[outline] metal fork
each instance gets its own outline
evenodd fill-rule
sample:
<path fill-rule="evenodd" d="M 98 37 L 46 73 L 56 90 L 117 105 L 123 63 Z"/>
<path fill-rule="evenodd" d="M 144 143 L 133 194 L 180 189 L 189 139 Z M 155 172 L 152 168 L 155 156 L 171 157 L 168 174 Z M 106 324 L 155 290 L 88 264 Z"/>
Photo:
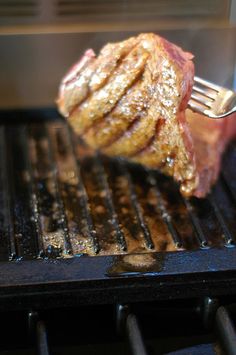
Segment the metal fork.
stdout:
<path fill-rule="evenodd" d="M 191 96 L 188 105 L 193 111 L 197 112 L 214 119 L 217 119 L 225 117 L 235 112 L 236 112 L 236 93 L 231 90 L 225 88 L 212 83 L 195 76 L 194 80 L 194 84 Z"/>

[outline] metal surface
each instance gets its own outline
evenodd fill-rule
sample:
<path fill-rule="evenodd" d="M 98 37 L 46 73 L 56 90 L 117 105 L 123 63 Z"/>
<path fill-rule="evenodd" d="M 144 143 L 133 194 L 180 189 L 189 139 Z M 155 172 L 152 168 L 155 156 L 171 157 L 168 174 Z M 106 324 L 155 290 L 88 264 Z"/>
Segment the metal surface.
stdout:
<path fill-rule="evenodd" d="M 98 305 L 53 309 L 30 312 L 21 311 L 13 312 L 1 312 L 1 319 L 4 326 L 2 330 L 2 338 L 0 346 L 0 354 L 36 354 L 36 349 L 40 350 L 42 354 L 96 354 L 119 354 L 130 355 L 131 351 L 128 339 L 133 343 L 133 354 L 137 355 L 141 353 L 152 354 L 208 354 L 223 354 L 221 345 L 219 343 L 217 334 L 213 330 L 213 326 L 208 330 L 204 329 L 202 319 L 208 317 L 197 312 L 198 300 L 178 300 L 154 302 L 142 302 L 123 305 Z M 232 309 L 235 305 L 230 305 L 230 314 Z M 220 297 L 217 302 L 223 302 Z M 117 311 L 114 318 L 115 306 Z M 27 313 L 29 322 L 27 327 Z M 104 322 L 101 327 L 101 318 Z M 14 336 L 14 342 L 10 341 Z M 119 329 L 118 334 L 116 324 Z"/>
<path fill-rule="evenodd" d="M 208 198 L 201 200 L 194 198 L 187 201 L 180 196 L 178 188 L 170 179 L 119 159 L 113 160 L 94 154 L 81 144 L 54 110 L 0 111 L 1 126 L 0 131 L 0 288 L 1 308 L 25 308 L 34 306 L 47 307 L 72 304 L 128 302 L 142 300 L 236 294 L 236 250 L 234 245 L 236 226 L 236 210 L 235 206 L 236 186 L 234 182 L 236 149 L 233 143 L 224 158 L 224 173 Z"/>
<path fill-rule="evenodd" d="M 227 355 L 235 355 L 236 353 L 236 334 L 233 323 L 226 308 L 222 306 L 218 308 L 216 315 L 216 324 L 224 349 L 225 350 Z"/>
<path fill-rule="evenodd" d="M 212 331 L 215 320 L 215 315 L 216 311 L 219 306 L 219 299 L 211 300 L 209 297 L 204 300 L 204 304 L 199 315 L 198 307 L 191 305 L 184 301 L 184 307 L 181 308 L 181 303 L 173 305 L 170 301 L 166 303 L 131 304 L 127 305 L 117 305 L 116 312 L 116 318 L 117 328 L 119 336 L 127 336 L 131 349 L 132 354 L 136 355 L 140 354 L 149 354 L 153 353 L 153 345 L 150 345 L 150 333 L 154 338 L 159 347 L 158 355 L 164 353 L 169 355 L 196 354 L 212 355 L 217 354 L 222 354 L 222 348 L 219 343 L 217 337 L 210 336 L 206 341 L 201 340 L 201 344 L 196 342 L 193 347 L 191 343 L 188 343 L 189 333 L 198 322 L 202 330 L 205 329 L 206 334 Z M 173 344 L 169 337 L 171 328 L 174 327 L 175 331 L 175 338 L 178 339 L 181 324 L 185 324 L 186 329 L 182 334 L 186 341 L 185 346 L 177 346 Z M 164 343 L 172 346 L 172 351 L 168 350 L 162 348 L 163 339 L 160 333 L 160 328 L 164 328 Z M 226 322 L 222 318 L 222 326 L 227 326 Z M 208 328 L 207 331 L 204 325 Z M 178 328 L 176 330 L 176 324 Z"/>
<path fill-rule="evenodd" d="M 226 117 L 236 112 L 236 93 L 231 90 L 225 88 L 212 83 L 206 80 L 196 77 L 195 76 L 193 89 L 190 100 L 188 105 L 192 110 L 200 113 L 211 118 L 216 119 Z"/>
<path fill-rule="evenodd" d="M 215 318 L 216 312 L 219 306 L 219 300 L 214 298 L 215 299 L 209 298 L 211 297 L 206 297 L 203 302 L 201 310 L 202 312 L 201 311 L 203 318 L 203 323 L 206 329 L 211 329 L 215 320 Z"/>
<path fill-rule="evenodd" d="M 220 354 L 219 352 L 215 351 L 214 346 L 211 344 L 200 344 L 202 345 L 197 345 L 193 347 L 179 350 L 166 354 L 167 355 L 190 355 L 188 354 L 195 355 L 203 354 L 206 355 L 216 355 Z"/>
<path fill-rule="evenodd" d="M 102 20 L 99 24 L 95 22 L 87 22 L 86 17 L 83 16 L 84 23 L 78 20 L 73 24 L 70 19 L 68 25 L 53 25 L 51 19 L 48 26 L 36 26 L 34 17 L 34 26 L 15 26 L 15 35 L 0 35 L 0 42 L 1 53 L 0 60 L 0 76 L 1 80 L 0 93 L 0 109 L 16 108 L 50 107 L 55 105 L 55 100 L 58 94 L 58 86 L 66 71 L 76 62 L 86 49 L 91 48 L 97 53 L 107 43 L 117 42 L 142 32 L 154 32 L 175 43 L 185 50 L 194 54 L 195 68 L 197 75 L 232 89 L 234 81 L 236 45 L 236 27 L 222 28 L 215 16 L 215 5 L 214 8 L 214 17 L 217 22 L 217 28 L 206 29 L 211 23 L 204 17 L 205 26 L 196 19 L 193 26 L 193 17 L 189 14 L 189 23 L 188 28 L 184 27 L 178 29 L 173 18 L 169 21 L 164 16 L 164 21 L 136 21 L 132 25 L 125 15 L 123 24 L 122 19 L 116 12 L 117 24 L 113 20 L 109 25 Z M 126 1 L 128 6 L 136 6 L 136 2 Z M 1 17 L 0 19 L 0 33 L 3 29 Z M 170 1 L 171 5 L 170 9 L 173 11 L 174 1 Z M 43 0 L 44 4 L 48 5 L 51 2 Z M 202 5 L 206 6 L 207 2 L 202 0 Z M 151 0 L 154 7 L 158 4 Z M 112 6 L 114 2 L 106 2 Z M 194 6 L 198 6 L 198 2 L 194 2 Z M 217 0 L 221 5 L 223 0 Z M 127 16 L 127 6 L 124 10 Z M 164 7 L 165 1 L 161 0 Z M 87 6 L 93 6 L 93 2 Z M 182 24 L 183 15 L 180 20 Z M 25 17 L 20 19 L 25 21 Z M 177 5 L 178 9 L 182 8 Z"/>
<path fill-rule="evenodd" d="M 133 355 L 147 355 L 147 352 L 145 347 L 144 342 L 140 329 L 137 318 L 134 314 L 129 314 L 127 318 L 126 329 L 127 327 L 127 334 Z"/>
<path fill-rule="evenodd" d="M 37 326 L 37 336 L 38 354 L 41 355 L 49 355 L 49 350 L 48 346 L 47 335 L 45 325 L 43 321 L 38 321 Z"/>

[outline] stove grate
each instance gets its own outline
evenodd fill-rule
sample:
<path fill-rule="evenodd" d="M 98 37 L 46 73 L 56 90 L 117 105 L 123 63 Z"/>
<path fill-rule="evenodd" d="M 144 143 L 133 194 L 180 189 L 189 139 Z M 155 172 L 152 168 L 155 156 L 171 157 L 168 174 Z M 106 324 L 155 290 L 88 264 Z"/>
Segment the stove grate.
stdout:
<path fill-rule="evenodd" d="M 214 355 L 224 353 L 231 355 L 236 354 L 236 331 L 232 321 L 231 312 L 232 306 L 235 310 L 235 305 L 232 304 L 227 306 L 219 306 L 216 310 L 215 308 L 214 316 L 211 321 L 210 330 L 213 331 L 215 327 L 216 335 L 214 339 L 214 343 L 200 344 L 180 349 L 172 352 L 168 352 L 168 355 L 193 354 L 199 354 Z M 128 341 L 131 353 L 134 355 L 150 355 L 153 353 L 153 349 L 150 345 L 150 338 L 147 342 L 147 335 L 143 332 L 138 310 L 132 310 L 132 305 L 118 305 L 117 307 L 116 320 L 118 335 L 121 339 Z M 29 322 L 31 338 L 36 342 L 39 355 L 50 355 L 51 353 L 49 343 L 50 337 L 45 322 L 40 315 L 40 313 L 34 312 L 29 312 Z M 202 319 L 206 318 L 206 314 L 202 313 L 201 314 Z M 158 313 L 156 312 L 151 315 L 158 318 Z M 158 343 L 158 335 L 156 335 L 157 341 Z M 145 304 L 144 309 L 141 310 L 145 312 Z M 159 355 L 160 348 L 158 352 Z"/>

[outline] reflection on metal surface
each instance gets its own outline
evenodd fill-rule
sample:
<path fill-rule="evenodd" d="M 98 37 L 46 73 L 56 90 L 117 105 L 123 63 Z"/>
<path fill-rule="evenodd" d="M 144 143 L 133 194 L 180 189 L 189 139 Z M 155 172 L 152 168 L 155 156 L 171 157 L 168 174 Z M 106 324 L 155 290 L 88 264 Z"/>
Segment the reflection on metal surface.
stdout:
<path fill-rule="evenodd" d="M 93 48 L 96 54 L 106 42 L 117 42 L 141 32 L 153 31 L 194 54 L 194 62 L 198 76 L 229 88 L 232 86 L 235 66 L 236 40 L 236 28 L 210 28 L 206 29 L 197 27 L 191 19 L 191 28 L 178 29 L 166 20 L 162 29 L 157 27 L 158 20 L 152 25 L 149 20 L 143 24 L 139 23 L 134 27 L 129 29 L 119 23 L 118 29 L 106 27 L 93 28 L 89 23 L 79 33 L 73 25 L 68 34 L 61 28 L 60 33 L 53 34 L 15 35 L 0 36 L 0 46 L 1 50 L 0 63 L 0 75 L 1 79 L 0 92 L 0 108 L 51 107 L 55 105 L 59 84 L 66 71 L 82 54 L 88 48 Z"/>
<path fill-rule="evenodd" d="M 169 27 L 190 27 L 194 20 L 196 26 L 217 24 L 219 21 L 223 21 L 226 25 L 229 21 L 230 9 L 230 0 L 178 0 L 174 1 L 170 0 L 146 0 L 144 5 L 143 0 L 137 0 L 133 1 L 123 0 L 112 1 L 106 0 L 85 1 L 81 0 L 73 1 L 66 1 L 60 0 L 54 1 L 32 0 L 26 1 L 10 2 L 0 2 L 0 32 L 5 32 L 8 30 L 19 34 L 23 29 L 28 31 L 28 33 L 38 31 L 38 33 L 52 31 L 56 32 L 65 26 L 65 30 L 72 24 L 80 32 L 85 24 L 87 29 L 91 27 L 94 32 L 101 30 L 101 26 L 110 32 L 116 28 L 131 30 L 133 25 L 142 28 L 151 22 L 155 28 L 160 28 L 167 23 Z"/>

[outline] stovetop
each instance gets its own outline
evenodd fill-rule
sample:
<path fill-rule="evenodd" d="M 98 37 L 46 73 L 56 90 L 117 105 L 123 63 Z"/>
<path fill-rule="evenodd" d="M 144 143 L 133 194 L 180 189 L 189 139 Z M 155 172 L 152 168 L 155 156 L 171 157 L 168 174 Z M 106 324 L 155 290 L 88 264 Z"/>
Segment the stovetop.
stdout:
<path fill-rule="evenodd" d="M 132 304 L 128 305 L 104 306 L 91 306 L 75 308 L 56 309 L 40 312 L 35 311 L 23 312 L 1 313 L 1 319 L 4 326 L 1 332 L 1 339 L 0 354 L 17 355 L 26 354 L 53 355 L 72 355 L 76 354 L 87 355 L 99 354 L 150 355 L 169 354 L 174 355 L 212 355 L 235 354 L 236 335 L 233 325 L 235 318 L 235 305 L 229 304 L 229 299 L 219 300 L 207 298 L 201 300 L 169 301 Z"/>
<path fill-rule="evenodd" d="M 235 354 L 236 338 L 233 326 L 235 316 L 234 297 L 236 290 L 236 251 L 235 244 L 236 212 L 235 208 L 236 186 L 234 181 L 236 149 L 234 142 L 225 156 L 223 172 L 211 194 L 205 199 L 200 201 L 196 199 L 185 200 L 180 196 L 177 186 L 169 179 L 155 172 L 147 171 L 139 166 L 130 165 L 122 160 L 110 160 L 102 156 L 92 154 L 74 138 L 65 123 L 54 110 L 28 110 L 19 112 L 1 112 L 0 143 L 0 298 L 1 320 L 4 325 L 0 346 L 1 354 L 46 354 L 104 354 L 117 353 L 140 355 L 170 354 L 179 350 L 179 354 L 222 354 L 221 348 L 225 348 L 229 354 Z"/>
<path fill-rule="evenodd" d="M 55 122 L 55 111 L 50 115 L 48 110 L 34 110 L 30 112 L 4 112 L 0 114 L 2 125 L 0 129 L 0 271 L 0 298 L 1 320 L 0 355 L 46 354 L 65 355 L 75 354 L 90 355 L 97 354 L 152 355 L 174 353 L 180 355 L 211 354 L 235 353 L 235 333 L 232 327 L 235 320 L 234 297 L 221 298 L 223 294 L 236 294 L 236 249 L 234 245 L 236 221 L 236 209 L 235 161 L 236 151 L 233 144 L 225 160 L 227 166 L 211 196 L 199 204 L 194 200 L 188 202 L 180 200 L 173 184 L 169 195 L 163 196 L 165 203 L 161 210 L 155 206 L 157 188 L 151 179 L 145 181 L 146 175 L 139 168 L 140 175 L 132 173 L 137 169 L 101 158 L 96 168 L 99 174 L 93 174 L 94 164 L 82 164 L 82 175 L 86 177 L 85 187 L 92 181 L 103 190 L 117 185 L 116 178 L 109 173 L 113 168 L 124 177 L 125 183 L 114 193 L 98 196 L 91 205 L 95 218 L 86 207 L 86 203 L 96 191 L 90 189 L 87 198 L 80 184 L 80 198 L 73 202 L 73 186 L 63 185 L 64 173 L 63 157 L 67 157 L 71 145 L 66 125 L 61 121 Z M 59 82 L 66 68 L 70 66 L 89 45 L 97 50 L 107 41 L 119 40 L 129 35 L 125 32 L 99 33 L 1 36 L 2 54 L 0 59 L 2 72 L 0 103 L 1 108 L 52 106 L 54 102 Z M 232 85 L 235 65 L 235 29 L 188 29 L 167 31 L 160 33 L 195 54 L 196 70 L 198 75 L 223 85 Z M 126 256 L 127 251 L 134 251 L 136 246 L 154 257 L 138 259 L 146 265 L 137 268 L 137 262 Z M 78 174 L 76 168 L 77 157 L 74 151 L 71 160 L 66 160 L 66 166 L 72 167 L 71 181 L 75 181 Z M 152 246 L 153 232 L 163 234 L 164 230 L 168 239 Z M 40 160 L 29 152 L 28 145 L 35 148 L 35 142 L 44 159 Z M 128 184 L 130 188 L 128 201 L 121 198 L 119 194 Z M 108 246 L 103 235 L 110 227 L 113 231 Z M 158 176 L 157 189 L 170 183 Z M 52 217 L 40 213 L 42 207 L 55 212 Z M 56 229 L 60 229 L 53 247 L 51 235 Z M 70 239 L 74 232 L 80 238 L 76 246 Z M 26 116 L 36 125 L 31 128 L 25 120 Z M 106 213 L 99 206 L 101 200 L 105 201 Z M 120 217 L 125 228 L 120 233 Z M 84 234 L 90 238 L 91 244 L 85 242 Z M 125 244 L 130 237 L 134 236 L 132 243 Z M 175 209 L 177 204 L 181 207 L 176 214 Z M 46 117 L 43 128 L 40 121 Z M 151 269 L 145 264 L 151 261 Z M 62 144 L 66 149 L 57 149 Z M 139 189 L 140 182 L 145 189 Z M 80 254 L 86 251 L 90 256 Z M 49 193 L 45 187 L 51 186 Z M 81 222 L 81 213 L 85 222 Z M 129 223 L 134 218 L 136 223 Z M 37 176 L 38 168 L 41 176 Z M 160 215 L 167 219 L 161 220 Z"/>

